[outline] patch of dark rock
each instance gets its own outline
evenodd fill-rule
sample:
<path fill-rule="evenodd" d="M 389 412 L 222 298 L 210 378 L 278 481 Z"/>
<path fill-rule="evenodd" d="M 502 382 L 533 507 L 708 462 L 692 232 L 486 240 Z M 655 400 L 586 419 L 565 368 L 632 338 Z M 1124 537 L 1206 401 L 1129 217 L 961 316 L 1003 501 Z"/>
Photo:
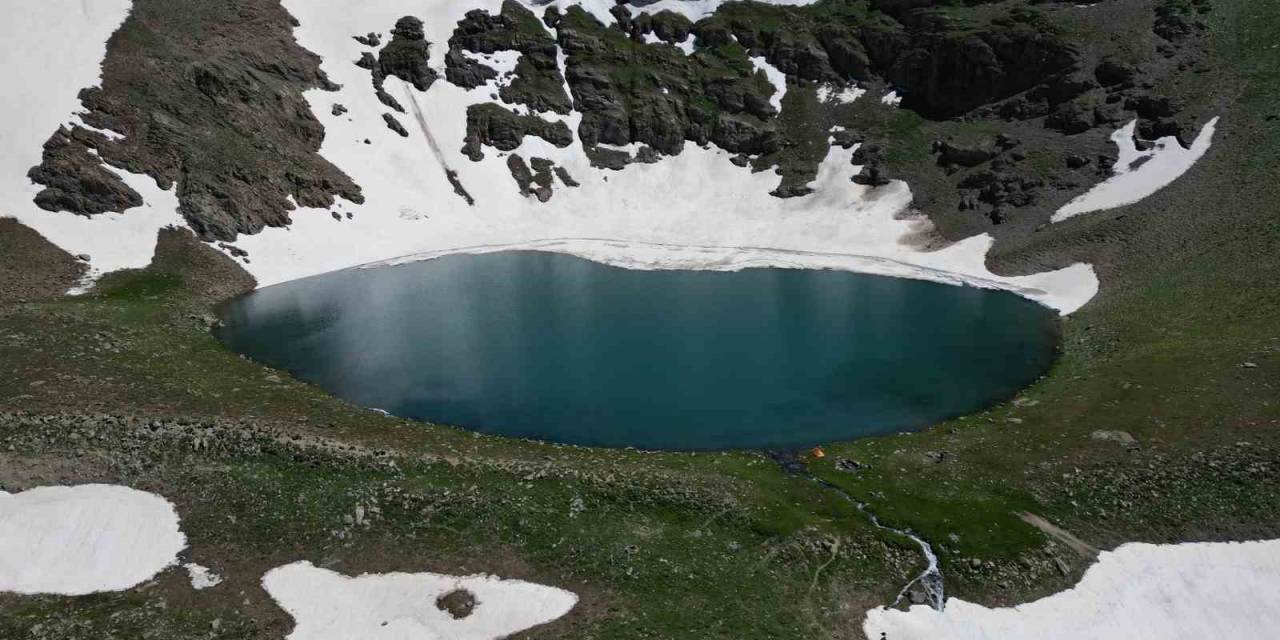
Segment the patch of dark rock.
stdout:
<path fill-rule="evenodd" d="M 88 268 L 84 261 L 70 255 L 47 240 L 37 232 L 12 218 L 0 217 L 0 303 L 27 302 L 60 297 L 75 284 Z"/>
<path fill-rule="evenodd" d="M 1174 118 L 1159 118 L 1152 120 L 1140 119 L 1136 128 L 1138 137 L 1150 140 L 1155 140 L 1165 137 L 1175 137 L 1185 148 L 1184 130 L 1182 124 Z"/>
<path fill-rule="evenodd" d="M 1073 101 L 1061 105 L 1050 114 L 1045 121 L 1045 126 L 1068 135 L 1080 134 L 1092 129 L 1095 125 L 1094 109 L 1092 105 L 1083 102 Z"/>
<path fill-rule="evenodd" d="M 642 24 L 647 27 L 657 38 L 673 45 L 685 42 L 688 38 L 692 31 L 692 24 L 686 16 L 665 9 L 653 14 L 646 13 L 641 16 Z"/>
<path fill-rule="evenodd" d="M 382 104 L 400 113 L 406 113 L 406 111 L 400 103 L 395 98 L 385 91 L 383 87 L 380 86 L 375 89 L 375 95 Z"/>
<path fill-rule="evenodd" d="M 1069 94 L 1080 87 L 1074 82 L 1059 81 L 1078 68 L 1079 52 L 1053 31 L 1042 27 L 1043 15 L 1033 9 L 1018 7 L 980 27 L 965 27 L 947 20 L 941 14 L 913 13 L 905 29 L 874 24 L 863 27 L 860 35 L 870 61 L 904 96 L 903 107 L 913 109 L 930 118 L 949 118 L 1041 85 L 1050 93 Z"/>
<path fill-rule="evenodd" d="M 634 162 L 645 164 L 653 164 L 659 162 L 662 156 L 655 150 L 647 145 L 642 145 L 637 151 L 633 159 Z"/>
<path fill-rule="evenodd" d="M 551 187 L 553 183 L 553 173 L 554 163 L 547 159 L 539 157 L 532 157 L 529 162 L 534 174 L 533 182 L 543 187 Z"/>
<path fill-rule="evenodd" d="M 551 197 L 553 193 L 551 186 L 552 179 L 551 162 L 537 157 L 533 159 L 533 171 L 519 154 L 511 154 L 507 160 L 507 166 L 518 186 L 521 194 L 527 197 L 532 194 L 541 202 L 547 202 Z"/>
<path fill-rule="evenodd" d="M 835 461 L 834 468 L 838 471 L 849 473 L 855 473 L 866 469 L 869 466 L 852 459 L 844 458 L 840 458 Z"/>
<path fill-rule="evenodd" d="M 471 615 L 477 603 L 475 596 L 469 591 L 462 589 L 456 589 L 437 598 L 435 604 L 438 609 L 447 612 L 453 619 L 462 619 Z"/>
<path fill-rule="evenodd" d="M 469 11 L 456 27 L 449 41 L 450 48 L 488 54 L 500 51 L 516 51 L 520 54 L 511 80 L 499 89 L 500 98 L 507 103 L 523 104 L 538 112 L 550 111 L 562 114 L 569 113 L 574 103 L 564 90 L 565 82 L 560 70 L 556 42 L 531 11 L 515 0 L 506 0 L 497 16 L 480 9 Z M 446 77 L 458 84 L 474 82 L 473 62 L 460 54 L 452 58 L 446 57 Z"/>
<path fill-rule="evenodd" d="M 996 156 L 996 151 L 981 147 L 960 145 L 949 141 L 940 141 L 935 146 L 938 157 L 937 163 L 941 166 L 951 166 L 974 167 L 990 160 Z"/>
<path fill-rule="evenodd" d="M 840 129 L 831 133 L 834 144 L 844 149 L 848 149 L 859 143 L 863 142 L 863 135 L 847 129 Z"/>
<path fill-rule="evenodd" d="M 356 41 L 365 46 L 372 47 L 377 47 L 381 45 L 381 39 L 378 33 L 370 32 L 363 36 L 358 35 L 353 37 Z"/>
<path fill-rule="evenodd" d="M 600 143 L 619 146 L 640 142 L 665 155 L 679 154 L 686 140 L 701 145 L 711 142 L 729 151 L 754 155 L 775 151 L 781 145 L 769 97 L 775 90 L 766 77 L 756 73 L 743 46 L 703 50 L 690 57 L 675 47 L 638 42 L 614 27 L 606 27 L 579 6 L 570 7 L 557 21 L 557 39 L 566 57 L 566 79 L 572 91 L 575 108 L 584 114 L 577 133 L 587 148 Z"/>
<path fill-rule="evenodd" d="M 224 242 L 219 242 L 218 247 L 229 253 L 234 257 L 240 258 L 248 255 L 247 251 L 244 250 Z"/>
<path fill-rule="evenodd" d="M 629 153 L 623 151 L 595 146 L 584 148 L 592 167 L 613 170 L 620 170 L 630 163 L 632 159 Z"/>
<path fill-rule="evenodd" d="M 387 127 L 398 134 L 402 137 L 408 137 L 409 133 L 405 127 L 390 113 L 384 113 L 382 117 Z"/>
<path fill-rule="evenodd" d="M 1088 165 L 1092 162 L 1089 158 L 1079 155 L 1073 154 L 1068 156 L 1065 161 L 1067 167 L 1071 169 L 1078 169 Z"/>
<path fill-rule="evenodd" d="M 539 137 L 561 148 L 569 146 L 573 140 L 571 131 L 563 121 L 549 121 L 532 114 L 518 114 L 497 104 L 485 103 L 468 106 L 467 113 L 467 131 L 462 152 L 475 162 L 483 158 L 482 146 L 491 146 L 503 151 L 511 151 L 518 147 L 527 134 Z"/>
<path fill-rule="evenodd" d="M 1167 96 L 1157 96 L 1149 94 L 1137 94 L 1129 97 L 1125 103 L 1125 108 L 1135 112 L 1142 118 L 1153 119 L 1168 117 L 1175 115 L 1180 109 L 1173 99 Z"/>
<path fill-rule="evenodd" d="M 87 216 L 111 211 L 120 212 L 143 204 L 143 198 L 115 174 L 104 167 L 101 159 L 90 152 L 90 145 L 101 142 L 104 138 L 100 135 L 77 127 L 72 130 L 62 127 L 44 144 L 41 164 L 31 168 L 27 175 L 32 181 L 45 187 L 35 196 L 34 201 L 40 208 L 50 211 L 64 211 Z"/>
<path fill-rule="evenodd" d="M 190 230 L 169 227 L 158 231 L 154 256 L 147 269 L 155 273 L 169 274 L 181 277 L 184 287 L 197 297 L 210 303 L 226 300 L 248 292 L 256 287 L 256 280 L 231 258 L 205 243 L 198 240 Z M 236 256 L 248 264 L 248 253 L 237 249 Z"/>
<path fill-rule="evenodd" d="M 474 206 L 474 199 L 465 188 L 462 184 L 455 170 L 447 169 L 445 173 L 447 179 L 451 185 L 455 194 L 462 198 L 470 206 Z"/>
<path fill-rule="evenodd" d="M 464 88 L 471 89 L 481 86 L 497 77 L 497 72 L 490 67 L 467 57 L 459 48 L 451 47 L 445 57 L 446 64 L 445 77 L 451 83 Z"/>
<path fill-rule="evenodd" d="M 426 91 L 437 78 L 437 72 L 428 65 L 430 44 L 425 38 L 424 27 L 422 20 L 412 16 L 406 16 L 399 19 L 392 30 L 392 39 L 378 54 L 378 70 L 383 78 L 393 76 L 410 83 L 419 91 Z"/>
<path fill-rule="evenodd" d="M 361 57 L 354 62 L 356 66 L 372 71 L 376 70 L 378 65 L 377 59 L 372 52 L 361 52 Z"/>
<path fill-rule="evenodd" d="M 730 162 L 736 166 L 743 167 L 748 167 L 751 163 L 751 159 L 747 156 L 742 154 L 738 154 L 730 158 Z"/>
<path fill-rule="evenodd" d="M 1139 156 L 1129 163 L 1128 168 L 1130 171 L 1135 170 L 1139 168 L 1151 160 L 1153 156 L 1148 155 L 1146 156 Z"/>
<path fill-rule="evenodd" d="M 1112 56 L 1105 56 L 1094 69 L 1094 76 L 1098 83 L 1105 87 L 1122 86 L 1131 86 L 1138 71 L 1131 65 L 1119 60 Z"/>
<path fill-rule="evenodd" d="M 512 177 L 518 185 L 519 191 L 522 195 L 528 195 L 534 180 L 533 174 L 525 160 L 518 154 L 512 154 L 508 156 L 506 163 Z"/>
<path fill-rule="evenodd" d="M 564 185 L 571 188 L 580 186 L 580 184 L 575 180 L 572 177 L 564 167 L 557 166 L 554 170 L 556 175 Z"/>
<path fill-rule="evenodd" d="M 801 184 L 794 184 L 788 185 L 784 184 L 776 188 L 770 192 L 772 196 L 785 199 L 789 198 L 806 196 L 814 192 L 814 188 Z"/>
<path fill-rule="evenodd" d="M 334 116 L 339 116 L 344 114 L 348 112 L 348 109 L 343 105 L 339 103 L 333 103 L 331 110 L 331 114 Z"/>
<path fill-rule="evenodd" d="M 176 185 L 180 213 L 203 240 L 232 240 L 240 233 L 254 233 L 266 226 L 286 226 L 293 205 L 327 209 L 338 196 L 357 202 L 364 201 L 357 185 L 317 153 L 325 133 L 302 94 L 310 88 L 336 89 L 319 68 L 319 58 L 294 42 L 292 19 L 276 0 L 245 0 L 203 4 L 200 11 L 167 0 L 136 0 L 129 15 L 108 41 L 99 85 L 79 93 L 87 125 L 122 133 L 122 138 L 93 137 L 89 145 L 110 165 L 151 176 L 162 189 Z"/>
<path fill-rule="evenodd" d="M 1206 28 L 1200 17 L 1203 13 L 1208 13 L 1211 9 L 1211 2 L 1207 0 L 1160 0 L 1155 7 L 1155 20 L 1153 24 L 1153 31 L 1162 38 L 1171 41 L 1179 41 Z"/>
<path fill-rule="evenodd" d="M 863 165 L 858 173 L 851 177 L 851 181 L 857 184 L 874 187 L 878 187 L 888 184 L 890 181 L 877 161 Z"/>

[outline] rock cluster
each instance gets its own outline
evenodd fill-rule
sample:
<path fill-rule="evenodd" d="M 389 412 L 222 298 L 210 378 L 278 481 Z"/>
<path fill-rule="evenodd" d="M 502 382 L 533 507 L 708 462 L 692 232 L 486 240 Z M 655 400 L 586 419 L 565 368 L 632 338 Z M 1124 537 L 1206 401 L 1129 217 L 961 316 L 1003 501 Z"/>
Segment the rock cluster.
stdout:
<path fill-rule="evenodd" d="M 151 176 L 162 189 L 176 186 L 180 213 L 204 240 L 233 240 L 236 235 L 287 224 L 293 206 L 330 207 L 336 195 L 358 203 L 363 200 L 359 187 L 317 153 L 325 133 L 302 94 L 309 88 L 336 89 L 320 70 L 318 57 L 299 46 L 292 37 L 293 22 L 288 13 L 273 0 L 250 0 L 209 4 L 196 21 L 187 6 L 158 0 L 140 0 L 108 44 L 100 85 L 80 92 L 84 122 L 93 128 L 122 134 L 109 137 L 76 126 L 70 130 L 70 146 L 56 133 L 51 141 L 53 148 L 33 174 L 54 189 L 41 197 L 42 206 L 75 207 L 84 213 L 125 208 L 138 200 L 76 146 L 91 147 L 106 164 Z"/>
<path fill-rule="evenodd" d="M 572 134 L 567 125 L 560 121 L 549 121 L 534 115 L 521 115 L 494 103 L 484 103 L 469 106 L 467 112 L 467 132 L 462 152 L 476 162 L 483 157 L 482 146 L 491 146 L 503 151 L 511 151 L 518 147 L 526 135 L 537 136 L 559 147 L 566 147 L 572 143 Z"/>
<path fill-rule="evenodd" d="M 511 81 L 499 87 L 499 96 L 505 103 L 526 105 L 534 111 L 569 114 L 573 103 L 564 90 L 565 83 L 557 59 L 558 51 L 556 42 L 531 11 L 515 0 L 506 0 L 497 16 L 483 10 L 470 10 L 458 24 L 449 41 L 450 50 L 446 58 L 446 76 L 450 81 L 471 89 L 496 76 L 494 70 L 467 57 L 462 51 L 484 54 L 491 54 L 502 51 L 514 51 L 520 53 Z"/>
<path fill-rule="evenodd" d="M 104 168 L 100 159 L 89 152 L 91 148 L 105 140 L 105 136 L 81 128 L 69 129 L 62 127 L 44 144 L 42 162 L 28 172 L 28 177 L 35 183 L 46 186 L 35 196 L 35 202 L 40 208 L 50 211 L 66 211 L 86 216 L 110 211 L 119 212 L 144 204 L 142 197 L 115 174 Z"/>

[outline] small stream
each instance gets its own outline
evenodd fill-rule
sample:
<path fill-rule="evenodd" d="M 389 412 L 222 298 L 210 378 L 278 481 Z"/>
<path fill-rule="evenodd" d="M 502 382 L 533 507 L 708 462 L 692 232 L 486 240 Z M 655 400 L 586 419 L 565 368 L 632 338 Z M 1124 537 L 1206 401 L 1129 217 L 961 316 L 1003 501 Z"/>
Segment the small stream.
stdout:
<path fill-rule="evenodd" d="M 945 604 L 944 582 L 937 557 L 929 543 L 911 531 L 892 527 L 883 524 L 875 514 L 868 509 L 865 503 L 856 499 L 840 487 L 816 476 L 791 452 L 768 452 L 769 456 L 787 472 L 803 476 L 836 493 L 855 506 L 858 511 L 864 514 L 875 527 L 910 539 L 919 547 L 927 565 L 925 569 L 902 588 L 889 607 L 896 607 L 905 599 L 909 598 L 913 588 L 918 587 L 923 592 L 924 602 L 937 611 L 943 611 Z"/>

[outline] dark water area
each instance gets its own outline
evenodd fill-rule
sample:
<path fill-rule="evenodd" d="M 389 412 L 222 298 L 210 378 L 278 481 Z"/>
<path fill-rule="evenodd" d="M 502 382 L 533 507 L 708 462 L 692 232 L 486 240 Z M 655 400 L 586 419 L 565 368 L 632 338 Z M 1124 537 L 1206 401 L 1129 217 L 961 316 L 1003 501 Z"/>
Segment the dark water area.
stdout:
<path fill-rule="evenodd" d="M 573 444 L 684 450 L 799 447 L 918 428 L 1008 398 L 1050 368 L 1056 351 L 1058 324 L 1055 312 L 1010 293 L 845 272 L 784 269 L 751 269 L 735 272 L 626 270 L 554 253 L 516 251 L 479 255 L 458 255 L 398 266 L 342 271 L 262 289 L 225 305 L 217 335 L 230 349 L 314 384 L 345 400 L 400 416 L 497 434 Z"/>

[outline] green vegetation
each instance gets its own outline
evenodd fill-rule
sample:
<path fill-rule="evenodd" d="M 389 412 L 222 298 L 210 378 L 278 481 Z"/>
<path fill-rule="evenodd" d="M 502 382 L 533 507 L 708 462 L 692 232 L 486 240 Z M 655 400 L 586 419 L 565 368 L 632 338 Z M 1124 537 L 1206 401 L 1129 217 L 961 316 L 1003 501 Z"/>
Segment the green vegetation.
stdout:
<path fill-rule="evenodd" d="M 574 614 L 526 637 L 856 638 L 864 610 L 887 602 L 921 565 L 912 544 L 875 528 L 843 498 L 753 452 L 685 454 L 595 450 L 516 441 L 394 419 L 338 401 L 303 383 L 227 352 L 208 332 L 208 258 L 194 245 L 149 269 L 106 276 L 91 296 L 0 306 L 0 482 L 7 491 L 43 483 L 120 482 L 164 494 L 178 503 L 194 559 L 227 574 L 227 584 L 194 593 L 177 570 L 131 592 L 73 598 L 0 596 L 0 637 L 281 637 L 290 622 L 258 586 L 263 571 L 301 558 L 351 574 L 384 570 L 489 571 L 570 588 L 583 597 Z M 983 602 L 1015 602 L 1061 588 L 1079 576 L 1088 563 L 1017 515 L 1032 511 L 1102 548 L 1126 542 L 1280 536 L 1280 288 L 1280 180 L 1280 111 L 1280 12 L 1270 3 L 1224 0 L 1199 17 L 1207 23 L 1221 122 L 1212 150 L 1189 174 L 1141 204 L 1041 232 L 1001 256 L 996 268 L 1028 270 L 1086 260 L 1097 263 L 1104 290 L 1095 301 L 1063 322 L 1063 355 L 1049 375 L 1011 401 L 913 433 L 830 445 L 824 458 L 804 457 L 811 472 L 841 488 L 890 525 L 918 531 L 939 550 L 949 594 Z M 881 141 L 891 167 L 933 162 L 928 143 L 939 136 L 978 140 L 995 134 L 986 124 L 932 121 L 864 99 L 837 112 L 838 119 Z M 788 26 L 795 11 L 744 4 L 726 5 L 726 16 L 748 11 L 762 33 Z M 817 93 L 809 85 L 788 93 L 779 127 L 810 118 Z M 865 4 L 830 0 L 812 8 L 854 19 Z M 654 59 L 639 57 L 618 80 L 639 83 Z M 791 148 L 807 159 L 826 144 L 823 133 Z M 637 45 L 623 37 L 636 56 L 663 56 L 666 45 Z M 698 54 L 724 71 L 737 50 Z M 714 115 L 716 104 L 694 91 L 689 105 Z M 1119 430 L 1133 437 L 1132 447 L 1104 436 Z M 1047 168 L 1050 157 L 1029 153 L 1026 162 Z"/>

